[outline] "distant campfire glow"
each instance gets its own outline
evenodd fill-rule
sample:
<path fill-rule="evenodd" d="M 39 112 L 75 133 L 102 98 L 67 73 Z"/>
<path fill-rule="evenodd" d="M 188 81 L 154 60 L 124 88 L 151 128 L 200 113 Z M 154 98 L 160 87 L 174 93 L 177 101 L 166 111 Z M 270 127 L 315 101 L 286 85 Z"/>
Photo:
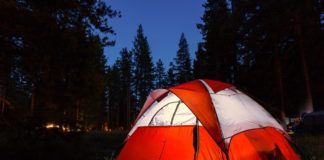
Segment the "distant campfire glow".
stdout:
<path fill-rule="evenodd" d="M 70 132 L 72 130 L 68 127 L 64 126 L 62 127 L 63 131 L 64 132 Z"/>
<path fill-rule="evenodd" d="M 56 128 L 60 128 L 59 125 L 52 123 L 47 123 L 45 126 L 45 128 L 49 129 Z"/>
<path fill-rule="evenodd" d="M 60 129 L 64 132 L 72 132 L 72 131 L 76 132 L 80 132 L 82 130 L 80 129 L 73 129 L 68 126 L 64 125 L 60 125 L 55 123 L 50 122 L 46 124 L 43 126 L 47 129 Z"/>

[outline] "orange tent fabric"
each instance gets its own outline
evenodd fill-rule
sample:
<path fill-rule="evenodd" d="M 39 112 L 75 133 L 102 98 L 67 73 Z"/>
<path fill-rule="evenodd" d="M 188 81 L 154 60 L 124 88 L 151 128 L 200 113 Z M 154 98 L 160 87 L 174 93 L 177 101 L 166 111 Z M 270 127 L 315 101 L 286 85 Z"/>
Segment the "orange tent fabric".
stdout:
<path fill-rule="evenodd" d="M 143 160 L 153 160 L 157 159 L 162 160 L 169 160 L 194 159 L 195 155 L 195 150 L 193 146 L 194 142 L 194 136 L 193 131 L 195 126 L 186 126 L 168 127 L 165 126 L 161 127 L 139 127 L 137 131 L 131 136 L 121 152 L 117 158 L 119 160 L 130 160 L 134 159 Z M 204 127 L 199 127 L 199 147 L 197 157 L 198 160 L 218 159 L 222 159 L 226 158 L 226 156 L 217 145 L 210 136 Z"/>
<path fill-rule="evenodd" d="M 222 139 L 222 135 L 219 124 L 218 125 L 217 115 L 213 106 L 212 105 L 211 99 L 208 92 L 205 87 L 200 81 L 196 80 L 173 87 L 169 88 L 169 90 L 177 95 L 188 107 L 196 116 L 200 121 L 213 138 L 220 146 L 224 151 L 225 149 L 225 145 Z"/>
<path fill-rule="evenodd" d="M 283 159 L 292 160 L 298 160 L 299 158 L 297 154 L 293 150 L 290 146 L 288 142 L 282 134 L 274 128 L 260 128 L 262 129 L 257 129 L 246 131 L 234 136 L 231 141 L 228 154 L 229 155 L 229 159 L 234 160 L 240 160 L 244 159 L 255 160 L 271 160 L 276 159 L 285 160 Z"/>
<path fill-rule="evenodd" d="M 221 82 L 212 80 L 204 79 L 203 81 L 207 83 L 212 89 L 214 92 L 215 93 L 219 91 L 233 86 L 233 85 L 226 83 Z"/>

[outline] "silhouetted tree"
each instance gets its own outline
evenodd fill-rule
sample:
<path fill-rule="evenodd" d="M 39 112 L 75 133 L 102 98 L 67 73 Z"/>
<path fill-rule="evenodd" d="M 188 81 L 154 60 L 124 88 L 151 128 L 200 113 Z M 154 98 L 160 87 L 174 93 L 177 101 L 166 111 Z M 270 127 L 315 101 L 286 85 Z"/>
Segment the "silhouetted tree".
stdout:
<path fill-rule="evenodd" d="M 122 86 L 121 81 L 120 69 L 118 64 L 120 60 L 118 60 L 110 67 L 108 67 L 107 72 L 107 84 L 106 88 L 107 100 L 107 109 L 109 122 L 109 126 L 112 128 L 116 128 L 121 126 L 122 124 L 121 125 L 122 118 L 120 117 L 122 113 L 121 114 L 121 109 L 120 104 L 123 98 L 121 87 Z"/>
<path fill-rule="evenodd" d="M 143 105 L 149 92 L 153 89 L 153 79 L 154 81 L 153 64 L 149 44 L 146 36 L 144 36 L 143 29 L 142 25 L 139 25 L 137 32 L 137 34 L 133 43 L 133 49 L 132 51 L 134 55 L 134 88 L 135 96 L 137 101 L 136 105 L 137 109 Z"/>
<path fill-rule="evenodd" d="M 191 60 L 188 45 L 187 41 L 185 37 L 184 33 L 182 33 L 179 42 L 179 48 L 177 52 L 176 57 L 174 60 L 175 62 L 175 66 L 174 71 L 176 83 L 178 84 L 189 81 L 193 79 L 191 63 Z"/>
<path fill-rule="evenodd" d="M 198 79 L 203 78 L 201 79 L 208 77 L 207 72 L 206 74 L 207 62 L 206 55 L 206 51 L 204 50 L 203 43 L 198 43 L 198 45 L 197 50 L 195 54 L 196 56 L 194 60 L 193 69 L 193 74 L 195 79 Z"/>
<path fill-rule="evenodd" d="M 169 68 L 167 72 L 167 83 L 169 87 L 176 85 L 177 82 L 176 82 L 174 70 L 175 70 L 175 66 L 172 61 L 171 63 L 170 61 L 169 66 Z"/>
<path fill-rule="evenodd" d="M 320 53 L 323 48 L 319 43 L 322 39 L 323 33 L 320 8 L 322 6 L 320 1 L 294 1 L 290 0 L 278 1 L 266 1 L 262 2 L 253 0 L 243 1 L 231 0 L 233 1 L 221 1 L 209 0 L 204 4 L 205 12 L 203 18 L 203 24 L 199 24 L 198 27 L 202 32 L 204 40 L 202 48 L 198 47 L 195 64 L 195 76 L 202 76 L 197 74 L 206 72 L 205 78 L 211 78 L 234 83 L 239 87 L 247 90 L 257 97 L 269 104 L 281 112 L 283 117 L 285 112 L 290 115 L 295 115 L 301 106 L 312 106 L 312 103 L 320 104 L 324 103 L 316 97 L 321 94 L 320 87 L 313 87 L 314 83 L 318 85 L 319 80 L 322 74 L 322 70 L 316 69 L 321 66 L 317 57 L 322 60 L 323 56 Z"/>
<path fill-rule="evenodd" d="M 1 54 L 6 56 L 6 68 L 11 68 L 10 74 L 16 76 L 15 87 L 22 88 L 30 100 L 25 100 L 30 106 L 29 112 L 32 117 L 37 118 L 39 122 L 52 122 L 68 124 L 76 127 L 82 122 L 83 124 L 100 123 L 99 116 L 102 106 L 102 101 L 104 84 L 105 66 L 106 61 L 103 55 L 103 46 L 112 45 L 113 41 L 108 38 L 110 34 L 114 34 L 113 30 L 108 24 L 109 19 L 114 17 L 119 14 L 110 8 L 104 1 L 78 1 L 74 0 L 70 1 L 25 1 L 27 0 L 18 1 L 10 0 L 1 2 L 0 9 L 0 15 L 2 22 L 0 26 L 0 41 L 4 48 L 0 50 Z"/>
<path fill-rule="evenodd" d="M 235 33 L 233 29 L 230 11 L 226 0 L 208 0 L 204 5 L 205 10 L 204 14 L 202 18 L 204 24 L 198 24 L 197 26 L 201 31 L 203 36 L 204 42 L 203 46 L 206 51 L 206 57 L 207 65 L 205 69 L 207 78 L 217 79 L 223 81 L 230 82 L 234 83 L 234 76 L 237 60 L 236 62 L 235 43 L 234 39 Z"/>
<path fill-rule="evenodd" d="M 131 119 L 131 102 L 133 98 L 132 97 L 131 85 L 132 73 L 132 53 L 130 52 L 125 48 L 123 48 L 120 53 L 120 60 L 117 60 L 117 64 L 120 71 L 120 81 L 121 85 L 120 87 L 121 93 L 121 97 L 122 97 L 120 102 L 119 107 L 121 111 L 120 113 L 121 113 L 120 117 L 122 117 L 122 121 L 121 124 L 126 127 L 130 127 Z"/>
<path fill-rule="evenodd" d="M 166 76 L 164 65 L 161 59 L 157 59 L 159 60 L 156 63 L 155 68 L 154 72 L 155 71 L 155 86 L 156 90 L 158 88 L 164 88 L 168 87 L 167 84 L 167 74 Z"/>

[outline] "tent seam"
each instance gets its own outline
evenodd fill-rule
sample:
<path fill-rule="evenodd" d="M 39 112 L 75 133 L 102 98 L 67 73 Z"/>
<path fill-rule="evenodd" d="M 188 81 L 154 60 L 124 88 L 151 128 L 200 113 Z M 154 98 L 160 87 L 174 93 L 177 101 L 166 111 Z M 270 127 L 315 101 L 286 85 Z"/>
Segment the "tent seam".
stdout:
<path fill-rule="evenodd" d="M 213 108 L 214 108 L 216 118 L 218 122 L 220 131 L 221 132 L 222 142 L 220 143 L 223 143 L 226 156 L 227 156 L 228 152 L 228 151 L 225 144 L 223 131 L 221 127 L 220 120 L 219 122 L 218 114 L 216 110 L 216 108 L 213 103 L 212 98 L 210 95 L 209 91 L 206 85 L 208 85 L 210 87 L 203 79 L 199 79 L 199 81 L 204 87 L 206 92 L 208 92 L 208 94 L 212 103 Z M 218 144 L 217 141 L 216 143 Z"/>

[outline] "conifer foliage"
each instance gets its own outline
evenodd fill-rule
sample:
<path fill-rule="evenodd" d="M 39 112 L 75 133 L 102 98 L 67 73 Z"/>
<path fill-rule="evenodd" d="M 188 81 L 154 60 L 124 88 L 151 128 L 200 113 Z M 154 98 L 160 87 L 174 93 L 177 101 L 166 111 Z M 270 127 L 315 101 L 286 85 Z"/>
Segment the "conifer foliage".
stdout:
<path fill-rule="evenodd" d="M 224 0 L 208 0 L 204 5 L 205 11 L 202 18 L 203 23 L 196 26 L 201 30 L 203 37 L 203 41 L 198 47 L 194 64 L 194 72 L 195 78 L 210 78 L 232 83 L 241 88 L 247 90 L 270 106 L 274 106 L 274 110 L 281 112 L 281 117 L 285 117 L 285 113 L 291 116 L 307 111 L 312 111 L 314 106 L 324 106 L 322 101 L 319 95 L 323 94 L 323 90 L 319 81 L 323 77 L 322 62 L 320 65 L 319 61 L 323 61 L 323 45 L 318 44 L 323 40 L 323 5 L 322 1 L 296 1 L 288 0 L 260 1 L 250 0 L 244 1 L 232 0 L 228 1 Z"/>
<path fill-rule="evenodd" d="M 187 41 L 183 32 L 180 37 L 179 44 L 179 48 L 177 52 L 176 57 L 174 60 L 175 64 L 174 73 L 176 84 L 178 84 L 192 80 L 193 76 L 192 75 L 192 68 L 190 55 Z"/>
<path fill-rule="evenodd" d="M 203 6 L 205 11 L 202 17 L 202 23 L 197 25 L 202 34 L 203 40 L 198 43 L 194 61 L 190 56 L 189 45 L 184 33 L 181 33 L 177 49 L 172 53 L 166 53 L 175 57 L 171 62 L 163 62 L 160 58 L 153 62 L 152 53 L 148 39 L 145 35 L 143 26 L 139 25 L 131 47 L 120 50 L 120 57 L 108 67 L 104 53 L 104 48 L 113 45 L 114 41 L 110 39 L 115 33 L 109 22 L 112 18 L 120 16 L 119 12 L 112 9 L 107 2 L 99 0 L 71 0 L 67 1 L 21 0 L 1 0 L 0 6 L 0 102 L 4 100 L 14 106 L 16 114 L 21 117 L 6 121 L 17 124 L 22 123 L 40 126 L 49 122 L 80 129 L 102 129 L 122 127 L 128 128 L 151 91 L 156 88 L 167 88 L 193 79 L 208 78 L 231 83 L 257 97 L 276 110 L 281 112 L 281 116 L 289 115 L 293 116 L 302 112 L 323 109 L 324 82 L 323 29 L 323 0 L 274 0 L 268 1 L 246 0 L 207 0 Z M 169 63 L 167 68 L 164 63 Z"/>
<path fill-rule="evenodd" d="M 203 37 L 204 41 L 202 47 L 206 50 L 205 56 L 201 56 L 201 47 L 197 57 L 197 61 L 201 62 L 206 61 L 205 68 L 200 68 L 196 73 L 200 72 L 205 73 L 206 78 L 216 79 L 227 82 L 234 82 L 232 73 L 233 73 L 236 63 L 235 49 L 234 38 L 234 34 L 231 13 L 228 6 L 228 1 L 224 0 L 209 0 L 204 4 L 205 12 L 202 18 L 204 24 L 198 24 L 197 27 L 201 30 Z"/>
<path fill-rule="evenodd" d="M 158 59 L 158 61 L 156 63 L 154 72 L 155 82 L 154 88 L 166 88 L 168 87 L 167 83 L 166 74 L 163 62 L 161 59 Z"/>
<path fill-rule="evenodd" d="M 95 0 L 91 1 L 83 0 L 60 1 L 16 0 L 0 1 L 0 64 L 0 97 L 4 97 L 14 104 L 17 112 L 22 113 L 21 118 L 15 118 L 27 122 L 35 122 L 37 126 L 50 122 L 62 125 L 68 125 L 75 128 L 85 127 L 86 125 L 91 123 L 93 128 L 100 128 L 101 122 L 100 116 L 103 110 L 104 104 L 102 100 L 104 93 L 106 65 L 106 61 L 103 53 L 103 46 L 108 46 L 113 44 L 109 37 L 115 33 L 108 23 L 110 19 L 120 14 L 103 1 Z"/>
<path fill-rule="evenodd" d="M 154 78 L 153 65 L 151 53 L 149 45 L 147 38 L 144 34 L 143 28 L 140 24 L 137 31 L 137 34 L 133 42 L 133 49 L 132 51 L 134 55 L 134 69 L 133 71 L 134 77 L 133 81 L 134 85 L 134 92 L 136 100 L 136 106 L 138 110 L 141 105 L 143 105 L 146 98 L 149 93 L 153 88 L 153 82 Z"/>

